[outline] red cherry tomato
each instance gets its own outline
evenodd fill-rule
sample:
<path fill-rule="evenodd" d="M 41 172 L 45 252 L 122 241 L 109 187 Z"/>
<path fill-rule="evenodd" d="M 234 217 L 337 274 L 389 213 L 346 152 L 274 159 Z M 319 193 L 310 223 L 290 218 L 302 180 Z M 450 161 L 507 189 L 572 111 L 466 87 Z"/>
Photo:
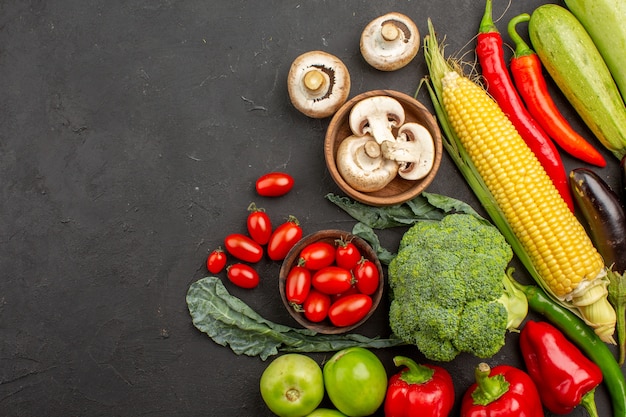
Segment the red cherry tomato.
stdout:
<path fill-rule="evenodd" d="M 242 234 L 235 233 L 228 235 L 225 239 L 224 244 L 226 249 L 231 255 L 240 260 L 251 263 L 259 262 L 263 256 L 263 248 L 256 242 L 249 237 Z"/>
<path fill-rule="evenodd" d="M 209 253 L 206 264 L 209 272 L 213 274 L 217 274 L 223 270 L 226 265 L 227 259 L 226 254 L 221 247 L 219 247 Z"/>
<path fill-rule="evenodd" d="M 302 266 L 296 265 L 289 272 L 286 278 L 285 287 L 285 292 L 286 298 L 290 304 L 294 304 L 298 305 L 303 304 L 309 294 L 311 287 L 311 272 L 306 268 Z"/>
<path fill-rule="evenodd" d="M 312 288 L 308 296 L 305 301 L 303 307 L 305 317 L 310 321 L 315 322 L 321 322 L 327 317 L 329 308 L 331 303 L 329 295 L 319 292 Z"/>
<path fill-rule="evenodd" d="M 267 250 L 268 256 L 275 261 L 283 260 L 289 251 L 302 237 L 303 232 L 298 221 L 294 216 L 290 216 L 286 222 L 278 226 L 273 232 L 269 240 Z"/>
<path fill-rule="evenodd" d="M 231 265 L 227 268 L 227 276 L 230 281 L 234 284 L 242 288 L 250 289 L 254 288 L 258 285 L 260 281 L 258 273 L 251 266 L 244 264 L 240 263 L 236 263 Z"/>
<path fill-rule="evenodd" d="M 370 296 L 363 294 L 353 294 L 341 298 L 330 306 L 328 312 L 328 316 L 331 322 L 334 326 L 341 327 L 349 326 L 355 324 L 365 317 L 370 310 L 373 303 Z"/>
<path fill-rule="evenodd" d="M 259 195 L 269 197 L 277 197 L 287 194 L 293 187 L 294 183 L 294 179 L 288 174 L 280 172 L 272 172 L 263 175 L 256 180 L 256 190 Z"/>
<path fill-rule="evenodd" d="M 361 254 L 359 250 L 356 245 L 352 242 L 348 241 L 340 240 L 336 249 L 336 261 L 337 265 L 343 268 L 350 270 L 354 268 L 361 258 Z"/>
<path fill-rule="evenodd" d="M 247 229 L 250 237 L 260 245 L 264 245 L 268 243 L 270 237 L 272 232 L 272 227 L 270 218 L 263 208 L 257 208 L 255 204 L 251 203 L 248 208 L 249 214 L 247 218 Z"/>
<path fill-rule="evenodd" d="M 378 269 L 375 263 L 367 259 L 363 258 L 356 266 L 353 271 L 353 274 L 356 282 L 355 286 L 362 294 L 371 295 L 376 292 L 379 286 L 379 282 L 380 278 Z"/>
<path fill-rule="evenodd" d="M 319 291 L 326 294 L 340 294 L 350 289 L 353 279 L 351 271 L 335 266 L 328 266 L 316 272 L 315 273 L 312 278 L 312 286 Z"/>
<path fill-rule="evenodd" d="M 319 241 L 305 246 L 301 251 L 299 256 L 301 265 L 304 266 L 310 270 L 318 270 L 331 265 L 335 262 L 335 247 L 327 242 Z"/>

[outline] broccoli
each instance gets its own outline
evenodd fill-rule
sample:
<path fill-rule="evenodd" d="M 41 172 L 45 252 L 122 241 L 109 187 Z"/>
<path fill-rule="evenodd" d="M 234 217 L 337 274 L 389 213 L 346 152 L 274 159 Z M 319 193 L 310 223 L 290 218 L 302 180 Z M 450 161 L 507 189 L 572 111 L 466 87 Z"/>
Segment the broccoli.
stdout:
<path fill-rule="evenodd" d="M 428 359 L 439 361 L 450 361 L 463 351 L 481 358 L 488 358 L 497 353 L 504 344 L 507 330 L 516 330 L 527 315 L 528 307 L 526 296 L 512 284 L 508 265 L 513 255 L 512 250 L 497 228 L 486 220 L 470 214 L 449 214 L 440 221 L 420 221 L 406 231 L 401 240 L 397 254 L 387 267 L 391 301 L 390 305 L 389 322 L 394 335 L 407 343 L 415 344 Z"/>

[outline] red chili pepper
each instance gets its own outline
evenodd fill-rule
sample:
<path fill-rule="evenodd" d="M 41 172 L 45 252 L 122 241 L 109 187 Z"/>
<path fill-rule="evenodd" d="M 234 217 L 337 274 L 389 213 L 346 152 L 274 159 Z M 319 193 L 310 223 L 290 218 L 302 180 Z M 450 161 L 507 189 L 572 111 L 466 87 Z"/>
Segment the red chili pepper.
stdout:
<path fill-rule="evenodd" d="M 491 369 L 487 363 L 480 363 L 475 370 L 476 382 L 465 393 L 462 401 L 460 417 L 543 417 L 544 413 L 537 389 L 529 375 L 520 369 L 506 365 L 500 365 Z"/>
<path fill-rule="evenodd" d="M 389 381 L 384 407 L 385 417 L 409 417 L 419 415 L 437 417 L 447 417 L 453 407 L 455 393 L 452 379 L 450 375 L 443 367 L 427 364 L 419 364 L 409 358 L 402 356 L 397 356 L 393 359 L 395 366 L 406 366 L 403 370 L 391 377 Z"/>
<path fill-rule="evenodd" d="M 524 105 L 511 79 L 504 56 L 502 37 L 495 26 L 492 17 L 492 0 L 487 0 L 484 14 L 480 24 L 476 51 L 488 92 L 494 99 L 509 118 L 521 136 L 537 157 L 562 197 L 573 213 L 574 205 L 569 188 L 567 175 L 557 148 L 545 132 L 532 117 Z"/>
<path fill-rule="evenodd" d="M 556 414 L 569 414 L 578 405 L 584 406 L 592 417 L 598 416 L 594 399 L 595 388 L 602 382 L 602 373 L 599 367 L 589 359 L 555 327 L 546 322 L 540 322 L 528 321 L 520 333 L 520 348 L 529 374 L 537 386 L 544 406 L 550 411 Z"/>
<path fill-rule="evenodd" d="M 510 64 L 510 69 L 516 87 L 532 116 L 546 132 L 564 151 L 581 160 L 600 167 L 607 166 L 604 158 L 594 147 L 575 131 L 563 116 L 553 100 L 548 90 L 547 84 L 542 72 L 542 63 L 537 55 L 515 30 L 516 24 L 520 22 L 526 22 L 530 20 L 530 15 L 525 13 L 511 19 L 508 25 L 508 32 L 516 47 L 515 52 Z"/>

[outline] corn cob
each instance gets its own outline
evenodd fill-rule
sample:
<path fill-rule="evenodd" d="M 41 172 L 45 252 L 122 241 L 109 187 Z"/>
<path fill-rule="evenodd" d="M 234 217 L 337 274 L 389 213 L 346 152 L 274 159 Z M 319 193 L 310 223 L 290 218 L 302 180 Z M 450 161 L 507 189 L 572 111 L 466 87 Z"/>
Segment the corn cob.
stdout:
<path fill-rule="evenodd" d="M 508 118 L 481 86 L 453 69 L 445 60 L 435 38 L 431 22 L 429 22 L 430 35 L 426 37 L 424 46 L 432 82 L 442 108 L 445 113 L 453 134 L 458 138 L 462 153 L 466 155 L 481 179 L 536 272 L 533 276 L 544 289 L 560 302 L 577 312 L 595 331 L 606 342 L 614 343 L 615 312 L 607 300 L 607 289 L 608 281 L 604 262 L 578 220 L 571 212 L 534 154 L 525 143 Z"/>

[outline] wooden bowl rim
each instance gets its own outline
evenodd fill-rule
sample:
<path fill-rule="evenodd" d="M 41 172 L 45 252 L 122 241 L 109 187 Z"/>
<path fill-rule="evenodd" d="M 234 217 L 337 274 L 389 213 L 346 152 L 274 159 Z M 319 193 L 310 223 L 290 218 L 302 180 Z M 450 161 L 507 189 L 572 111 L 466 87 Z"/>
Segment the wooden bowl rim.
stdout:
<path fill-rule="evenodd" d="M 354 199 L 363 203 L 375 206 L 386 206 L 400 204 L 416 197 L 432 183 L 439 169 L 443 152 L 441 133 L 436 119 L 424 105 L 414 98 L 404 93 L 393 90 L 380 89 L 360 93 L 348 101 L 335 113 L 330 122 L 325 135 L 324 152 L 326 164 L 331 176 L 340 189 Z M 353 106 L 359 101 L 374 96 L 387 96 L 397 99 L 405 107 L 410 106 L 414 113 L 419 113 L 424 120 L 424 125 L 432 135 L 435 145 L 435 159 L 432 169 L 427 176 L 419 180 L 413 181 L 414 185 L 397 194 L 386 196 L 382 196 L 371 193 L 360 192 L 351 187 L 342 177 L 337 168 L 335 160 L 335 150 L 336 133 L 344 123 L 347 123 L 347 118 Z"/>
<path fill-rule="evenodd" d="M 337 334 L 346 333 L 364 324 L 373 314 L 380 303 L 384 291 L 384 278 L 382 266 L 375 252 L 365 240 L 349 232 L 337 229 L 327 229 L 312 233 L 302 238 L 289 252 L 283 261 L 279 274 L 279 291 L 284 305 L 290 314 L 299 324 L 308 329 L 324 334 Z M 338 327 L 333 326 L 327 319 L 318 323 L 307 320 L 303 313 L 295 311 L 289 304 L 286 298 L 285 289 L 286 278 L 291 268 L 297 263 L 300 252 L 306 245 L 319 241 L 332 241 L 332 245 L 337 239 L 343 239 L 346 241 L 352 241 L 359 248 L 361 255 L 373 262 L 376 266 L 378 270 L 380 278 L 378 290 L 372 295 L 372 306 L 369 312 L 358 322 L 350 326 Z"/>

